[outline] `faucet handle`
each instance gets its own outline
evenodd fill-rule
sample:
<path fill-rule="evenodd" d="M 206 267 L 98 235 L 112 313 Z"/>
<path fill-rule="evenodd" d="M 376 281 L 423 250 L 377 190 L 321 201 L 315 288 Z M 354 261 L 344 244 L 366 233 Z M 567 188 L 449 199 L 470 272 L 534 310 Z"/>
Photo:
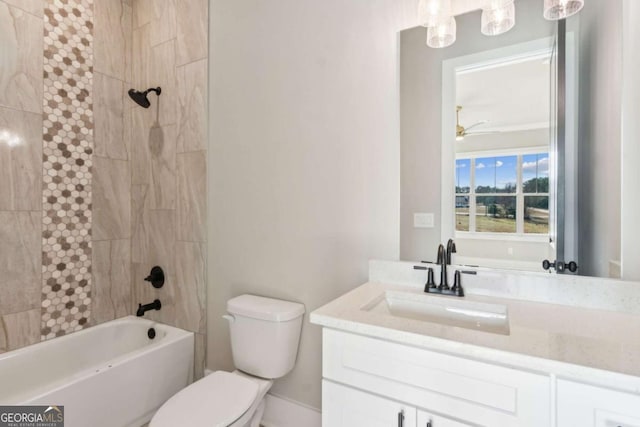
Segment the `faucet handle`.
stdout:
<path fill-rule="evenodd" d="M 456 296 L 463 297 L 464 295 L 464 290 L 462 286 L 461 279 L 461 272 L 458 270 L 456 270 L 454 276 L 454 282 L 453 286 L 451 290 Z"/>
<path fill-rule="evenodd" d="M 426 281 L 424 292 L 428 292 L 433 289 L 437 289 L 435 282 L 434 276 L 434 272 L 433 268 L 428 268 L 427 279 L 427 283 Z"/>

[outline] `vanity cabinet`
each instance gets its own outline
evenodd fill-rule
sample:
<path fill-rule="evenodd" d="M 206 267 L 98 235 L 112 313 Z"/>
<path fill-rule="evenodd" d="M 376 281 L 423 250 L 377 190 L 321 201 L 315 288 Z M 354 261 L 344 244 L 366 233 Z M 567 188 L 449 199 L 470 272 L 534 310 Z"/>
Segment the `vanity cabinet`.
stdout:
<path fill-rule="evenodd" d="M 557 383 L 557 410 L 558 414 L 557 427 L 640 427 L 640 396 L 559 379 Z"/>
<path fill-rule="evenodd" d="M 349 387 L 324 380 L 323 385 L 323 426 L 328 427 L 452 427 L 472 427 L 471 425 L 462 423 L 422 410 L 418 410 L 412 406 Z"/>
<path fill-rule="evenodd" d="M 341 385 L 325 380 L 323 384 L 323 408 L 322 421 L 323 427 L 417 427 L 417 411 L 415 407 Z"/>
<path fill-rule="evenodd" d="M 431 417 L 432 427 L 492 426 L 550 426 L 550 378 L 547 376 L 470 360 L 405 345 L 324 328 L 323 335 L 323 426 L 328 427 L 342 426 L 377 425 L 372 421 L 368 424 L 341 424 L 340 420 L 348 416 L 354 407 L 365 408 L 364 412 L 374 419 L 384 419 L 385 426 L 396 426 L 389 422 L 405 404 L 413 409 L 405 409 L 407 415 L 404 426 L 426 426 Z M 414 409 L 419 421 L 416 425 Z M 339 397 L 331 396 L 335 392 Z"/>

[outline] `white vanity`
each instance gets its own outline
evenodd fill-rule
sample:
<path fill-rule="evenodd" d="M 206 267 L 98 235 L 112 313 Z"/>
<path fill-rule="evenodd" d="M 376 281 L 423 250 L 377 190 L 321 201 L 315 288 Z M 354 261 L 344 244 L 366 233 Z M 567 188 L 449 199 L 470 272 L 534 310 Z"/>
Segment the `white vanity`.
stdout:
<path fill-rule="evenodd" d="M 413 270 L 412 263 L 371 261 L 369 282 L 311 313 L 311 322 L 323 326 L 323 427 L 361 427 L 559 426 L 640 427 L 640 313 L 634 314 L 634 307 L 640 306 L 640 284 L 603 279 L 478 269 L 478 276 L 463 276 L 463 284 L 467 296 L 463 298 L 427 295 L 423 291 L 426 272 Z"/>

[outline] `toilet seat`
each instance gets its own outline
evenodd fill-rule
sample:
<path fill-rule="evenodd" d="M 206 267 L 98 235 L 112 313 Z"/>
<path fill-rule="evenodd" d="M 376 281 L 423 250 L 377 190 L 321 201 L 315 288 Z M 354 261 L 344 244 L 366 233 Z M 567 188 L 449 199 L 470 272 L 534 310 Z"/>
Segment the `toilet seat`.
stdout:
<path fill-rule="evenodd" d="M 245 414 L 253 405 L 258 395 L 259 385 L 255 382 L 243 376 L 223 371 L 217 371 L 185 388 L 170 399 L 160 408 L 151 421 L 150 427 L 174 427 L 178 426 L 201 427 L 226 427 L 231 425 Z"/>

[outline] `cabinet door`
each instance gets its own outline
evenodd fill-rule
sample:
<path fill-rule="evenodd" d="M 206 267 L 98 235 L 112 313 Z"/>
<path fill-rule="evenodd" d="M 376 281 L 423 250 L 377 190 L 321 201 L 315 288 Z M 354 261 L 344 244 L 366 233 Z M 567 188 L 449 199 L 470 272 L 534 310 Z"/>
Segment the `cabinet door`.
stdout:
<path fill-rule="evenodd" d="M 416 409 L 413 407 L 328 381 L 324 380 L 322 387 L 322 399 L 323 403 L 322 418 L 322 427 L 416 427 Z"/>
<path fill-rule="evenodd" d="M 558 418 L 558 427 L 640 427 L 640 395 L 620 392 L 564 380 L 558 380 L 558 400 L 557 404 Z"/>
<path fill-rule="evenodd" d="M 457 421 L 444 417 L 436 415 L 418 409 L 417 420 L 417 427 L 472 427 L 471 425 Z"/>

